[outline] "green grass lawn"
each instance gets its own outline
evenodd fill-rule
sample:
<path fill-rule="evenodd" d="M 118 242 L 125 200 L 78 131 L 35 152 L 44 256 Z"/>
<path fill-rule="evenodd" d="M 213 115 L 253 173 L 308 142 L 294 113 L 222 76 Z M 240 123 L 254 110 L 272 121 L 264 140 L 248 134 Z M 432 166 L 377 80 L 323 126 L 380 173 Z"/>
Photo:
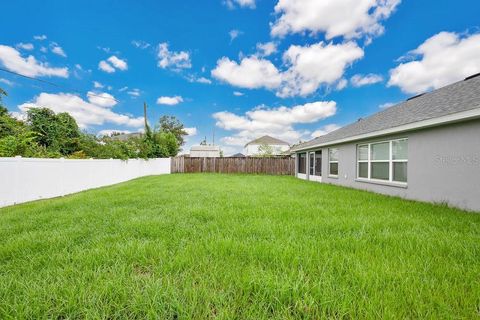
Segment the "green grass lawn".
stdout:
<path fill-rule="evenodd" d="M 60 198 L 0 209 L 0 319 L 17 318 L 75 319 L 80 318 L 232 319 L 295 318 L 433 318 L 480 318 L 480 215 L 436 205 L 413 202 L 366 192 L 299 180 L 292 177 L 241 175 L 177 174 L 143 178 L 117 185 Z"/>

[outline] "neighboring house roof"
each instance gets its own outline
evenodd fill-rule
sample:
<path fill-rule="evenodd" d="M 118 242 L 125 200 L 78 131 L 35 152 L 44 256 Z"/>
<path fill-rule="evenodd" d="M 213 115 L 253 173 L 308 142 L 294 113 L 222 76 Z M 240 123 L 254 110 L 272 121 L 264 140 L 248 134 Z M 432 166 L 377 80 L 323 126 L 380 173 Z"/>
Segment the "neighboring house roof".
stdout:
<path fill-rule="evenodd" d="M 220 151 L 220 147 L 219 146 L 205 145 L 200 145 L 196 146 L 192 146 L 190 149 L 190 151 Z"/>
<path fill-rule="evenodd" d="M 264 144 L 271 145 L 288 145 L 290 144 L 286 142 L 276 138 L 266 135 L 251 141 L 246 144 L 245 147 L 252 144 L 256 144 L 260 145 Z"/>
<path fill-rule="evenodd" d="M 237 153 L 231 156 L 229 157 L 245 157 L 245 155 L 241 153 Z"/>
<path fill-rule="evenodd" d="M 131 138 L 139 138 L 143 137 L 143 133 L 125 133 L 127 134 L 123 134 L 113 135 L 108 138 L 115 140 L 125 141 Z"/>
<path fill-rule="evenodd" d="M 293 147 L 292 151 L 306 150 L 311 148 L 353 141 L 383 135 L 396 133 L 471 119 L 480 118 L 480 74 L 433 91 L 410 98 L 403 102 L 351 124 L 309 141 Z"/>

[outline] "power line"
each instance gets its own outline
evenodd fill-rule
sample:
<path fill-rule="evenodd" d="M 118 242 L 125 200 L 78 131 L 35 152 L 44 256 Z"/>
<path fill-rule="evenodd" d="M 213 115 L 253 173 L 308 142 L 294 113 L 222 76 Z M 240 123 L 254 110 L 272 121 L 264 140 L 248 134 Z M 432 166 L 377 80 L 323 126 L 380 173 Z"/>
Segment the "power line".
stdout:
<path fill-rule="evenodd" d="M 74 91 L 74 94 L 80 97 L 79 90 L 76 90 L 70 87 L 64 86 L 59 85 L 55 83 L 41 79 L 39 79 L 22 74 L 2 68 L 0 66 L 0 71 L 1 71 L 18 76 L 31 80 L 57 87 L 58 88 L 62 88 L 70 91 Z M 113 100 L 117 102 L 121 102 L 120 101 L 112 97 L 110 97 L 99 95 L 88 91 L 87 96 L 93 96 L 105 99 Z"/>

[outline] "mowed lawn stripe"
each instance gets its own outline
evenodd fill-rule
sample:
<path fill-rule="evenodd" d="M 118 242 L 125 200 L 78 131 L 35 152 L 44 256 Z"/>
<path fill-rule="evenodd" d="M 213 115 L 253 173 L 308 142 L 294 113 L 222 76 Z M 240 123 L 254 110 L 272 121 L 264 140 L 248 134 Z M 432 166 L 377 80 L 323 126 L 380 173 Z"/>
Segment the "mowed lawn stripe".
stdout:
<path fill-rule="evenodd" d="M 292 177 L 251 175 L 175 174 L 142 178 L 114 186 L 88 191 L 60 198 L 29 203 L 0 209 L 0 318 L 127 318 L 196 319 L 333 318 L 471 318 L 480 317 L 480 215 L 442 206 L 403 200 L 362 191 L 298 180 Z"/>

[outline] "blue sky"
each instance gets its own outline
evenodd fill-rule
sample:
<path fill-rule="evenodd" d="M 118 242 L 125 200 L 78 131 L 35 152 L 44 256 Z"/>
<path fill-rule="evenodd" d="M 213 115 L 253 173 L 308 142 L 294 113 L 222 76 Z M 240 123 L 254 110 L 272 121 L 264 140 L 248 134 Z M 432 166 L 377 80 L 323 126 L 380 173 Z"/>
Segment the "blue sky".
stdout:
<path fill-rule="evenodd" d="M 54 83 L 57 87 L 0 71 L 0 86 L 10 93 L 4 103 L 19 117 L 27 108 L 35 105 L 70 112 L 85 130 L 94 133 L 110 130 L 138 131 L 141 127 L 142 105 L 145 100 L 149 106 L 149 120 L 152 125 L 164 114 L 177 116 L 191 132 L 184 150 L 206 138 L 211 142 L 212 131 L 227 155 L 241 150 L 245 142 L 266 133 L 293 143 L 314 137 L 373 113 L 413 95 L 440 87 L 480 71 L 479 1 L 468 0 L 451 1 L 375 0 L 301 0 L 115 1 L 18 1 L 3 2 L 0 24 L 0 66 L 5 69 Z"/>

